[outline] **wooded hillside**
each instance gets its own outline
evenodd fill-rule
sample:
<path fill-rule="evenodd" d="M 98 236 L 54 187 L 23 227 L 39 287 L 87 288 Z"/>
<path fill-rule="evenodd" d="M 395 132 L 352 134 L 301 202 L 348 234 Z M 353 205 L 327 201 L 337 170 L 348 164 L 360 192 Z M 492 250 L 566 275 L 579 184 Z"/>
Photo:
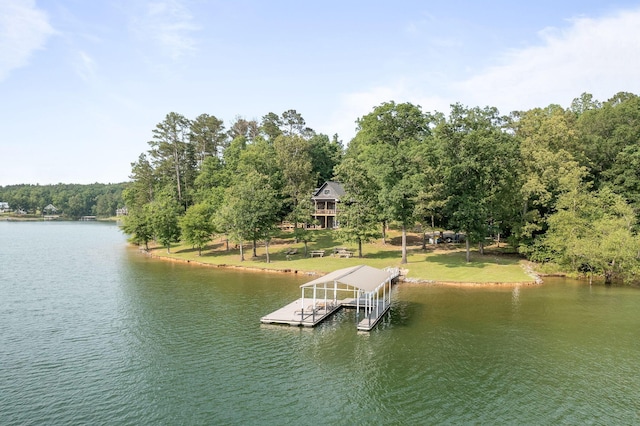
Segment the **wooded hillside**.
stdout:
<path fill-rule="evenodd" d="M 324 180 L 341 180 L 347 192 L 338 217 L 344 239 L 362 243 L 379 234 L 385 222 L 405 230 L 419 225 L 463 232 L 470 244 L 482 243 L 487 237 L 501 235 L 516 249 L 533 260 L 558 263 L 566 268 L 604 275 L 609 281 L 615 278 L 634 279 L 638 266 L 639 246 L 636 226 L 640 197 L 640 97 L 630 93 L 619 93 L 603 103 L 584 93 L 566 109 L 556 104 L 503 116 L 496 108 L 453 105 L 448 113 L 422 111 L 421 107 L 408 103 L 385 102 L 358 120 L 358 132 L 345 151 L 339 138 L 315 133 L 296 110 L 266 114 L 260 121 L 237 118 L 227 130 L 218 118 L 205 114 L 191 120 L 172 112 L 153 130 L 149 149 L 132 164 L 132 182 L 123 195 L 130 212 L 125 229 L 141 245 L 154 238 L 167 245 L 180 238 L 201 249 L 215 233 L 227 234 L 234 242 L 269 241 L 279 222 L 308 223 L 311 215 L 310 192 Z M 295 227 L 298 239 L 311 238 L 305 227 Z"/>

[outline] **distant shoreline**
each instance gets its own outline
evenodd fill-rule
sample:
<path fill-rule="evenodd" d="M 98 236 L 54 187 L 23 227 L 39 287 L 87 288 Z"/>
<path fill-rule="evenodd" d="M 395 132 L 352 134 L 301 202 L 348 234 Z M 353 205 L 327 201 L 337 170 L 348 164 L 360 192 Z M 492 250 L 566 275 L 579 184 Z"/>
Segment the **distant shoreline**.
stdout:
<path fill-rule="evenodd" d="M 80 219 L 75 219 L 59 217 L 35 216 L 29 215 L 24 217 L 22 216 L 14 216 L 0 215 L 0 221 L 11 222 L 80 222 L 84 220 Z M 98 222 L 116 222 L 119 220 L 115 217 L 109 217 L 107 218 L 97 218 L 89 221 Z"/>

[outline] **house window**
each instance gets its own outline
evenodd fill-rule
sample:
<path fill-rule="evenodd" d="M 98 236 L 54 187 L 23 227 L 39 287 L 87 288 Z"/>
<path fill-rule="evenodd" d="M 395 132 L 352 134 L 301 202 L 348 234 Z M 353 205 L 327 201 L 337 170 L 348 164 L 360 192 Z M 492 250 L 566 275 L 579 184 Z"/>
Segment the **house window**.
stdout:
<path fill-rule="evenodd" d="M 330 194 L 330 190 L 329 189 L 325 189 L 324 192 L 325 195 L 329 195 Z"/>

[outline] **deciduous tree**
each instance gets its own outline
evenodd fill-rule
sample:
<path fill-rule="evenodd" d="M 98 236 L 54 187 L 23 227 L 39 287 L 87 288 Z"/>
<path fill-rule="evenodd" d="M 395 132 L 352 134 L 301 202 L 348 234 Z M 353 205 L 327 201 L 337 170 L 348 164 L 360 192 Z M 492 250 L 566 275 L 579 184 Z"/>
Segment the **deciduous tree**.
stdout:
<path fill-rule="evenodd" d="M 370 113 L 358 120 L 358 133 L 350 145 L 351 155 L 363 164 L 369 178 L 374 180 L 378 188 L 378 205 L 387 219 L 398 222 L 402 230 L 402 256 L 401 263 L 407 263 L 407 251 L 406 236 L 407 228 L 414 223 L 415 204 L 420 187 L 418 161 L 416 161 L 417 147 L 429 133 L 429 117 L 423 113 L 419 107 L 409 103 L 398 104 L 389 101 L 377 107 Z"/>
<path fill-rule="evenodd" d="M 279 200 L 276 193 L 268 183 L 267 177 L 255 171 L 251 171 L 229 188 L 225 196 L 225 201 L 216 218 L 219 229 L 227 233 L 231 240 L 237 242 L 240 246 L 240 260 L 244 261 L 243 243 L 247 241 L 262 240 L 267 244 L 267 261 L 269 261 L 268 244 L 276 228 L 278 218 L 277 214 L 280 210 Z"/>
<path fill-rule="evenodd" d="M 212 219 L 212 213 L 210 205 L 202 203 L 191 205 L 186 211 L 184 216 L 181 217 L 179 222 L 181 230 L 181 235 L 184 240 L 198 249 L 198 255 L 201 256 L 202 250 L 211 239 L 214 229 L 214 225 Z"/>
<path fill-rule="evenodd" d="M 345 194 L 342 198 L 337 218 L 340 225 L 339 232 L 342 239 L 354 242 L 358 245 L 358 257 L 363 257 L 362 245 L 380 236 L 378 226 L 379 222 L 378 209 L 378 189 L 374 181 L 369 178 L 361 164 L 355 158 L 345 158 L 336 171 L 338 177 L 345 187 Z"/>
<path fill-rule="evenodd" d="M 604 277 L 605 283 L 611 283 L 616 275 L 623 279 L 631 277 L 639 268 L 638 252 L 640 244 L 637 234 L 633 231 L 636 220 L 635 215 L 624 199 L 607 188 L 594 192 L 588 192 L 584 186 L 561 195 L 558 201 L 558 211 L 549 218 L 549 229 L 539 245 L 537 254 L 539 261 L 543 256 L 575 271 L 581 270 L 599 274 Z"/>
<path fill-rule="evenodd" d="M 178 242 L 180 238 L 180 229 L 178 219 L 181 209 L 169 191 L 166 190 L 159 193 L 152 203 L 149 204 L 149 211 L 148 215 L 153 231 L 155 238 L 167 249 L 167 253 L 170 253 L 171 243 Z"/>
<path fill-rule="evenodd" d="M 453 230 L 465 232 L 466 236 L 467 262 L 470 262 L 470 242 L 482 244 L 489 231 L 489 225 L 495 221 L 500 203 L 509 203 L 502 192 L 515 171 L 513 167 L 517 152 L 516 145 L 511 135 L 502 130 L 503 119 L 495 108 L 466 108 L 459 104 L 455 104 L 446 123 L 439 125 L 436 131 L 444 146 L 445 180 L 448 195 L 446 208 L 449 219 L 449 225 Z"/>
<path fill-rule="evenodd" d="M 285 201 L 289 206 L 288 210 L 290 213 L 298 211 L 298 207 L 302 200 L 308 199 L 315 184 L 315 180 L 312 171 L 312 165 L 310 153 L 310 145 L 307 140 L 298 135 L 289 136 L 287 135 L 281 135 L 274 142 L 275 156 L 278 167 L 282 175 L 282 190 L 285 195 Z M 297 218 L 295 214 L 290 217 L 297 227 Z"/>

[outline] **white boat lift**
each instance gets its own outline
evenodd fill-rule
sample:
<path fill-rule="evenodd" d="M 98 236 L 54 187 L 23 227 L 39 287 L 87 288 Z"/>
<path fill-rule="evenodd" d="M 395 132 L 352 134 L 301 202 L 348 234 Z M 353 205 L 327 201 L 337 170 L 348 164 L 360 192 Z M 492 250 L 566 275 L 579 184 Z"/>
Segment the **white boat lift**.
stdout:
<path fill-rule="evenodd" d="M 357 330 L 370 331 L 390 308 L 392 283 L 400 276 L 398 268 L 382 270 L 365 265 L 360 265 L 338 270 L 309 282 L 301 285 L 301 298 L 272 313 L 261 318 L 261 323 L 272 324 L 285 324 L 312 327 L 318 324 L 343 307 L 357 308 L 358 314 L 362 308 L 365 317 L 357 324 Z"/>

